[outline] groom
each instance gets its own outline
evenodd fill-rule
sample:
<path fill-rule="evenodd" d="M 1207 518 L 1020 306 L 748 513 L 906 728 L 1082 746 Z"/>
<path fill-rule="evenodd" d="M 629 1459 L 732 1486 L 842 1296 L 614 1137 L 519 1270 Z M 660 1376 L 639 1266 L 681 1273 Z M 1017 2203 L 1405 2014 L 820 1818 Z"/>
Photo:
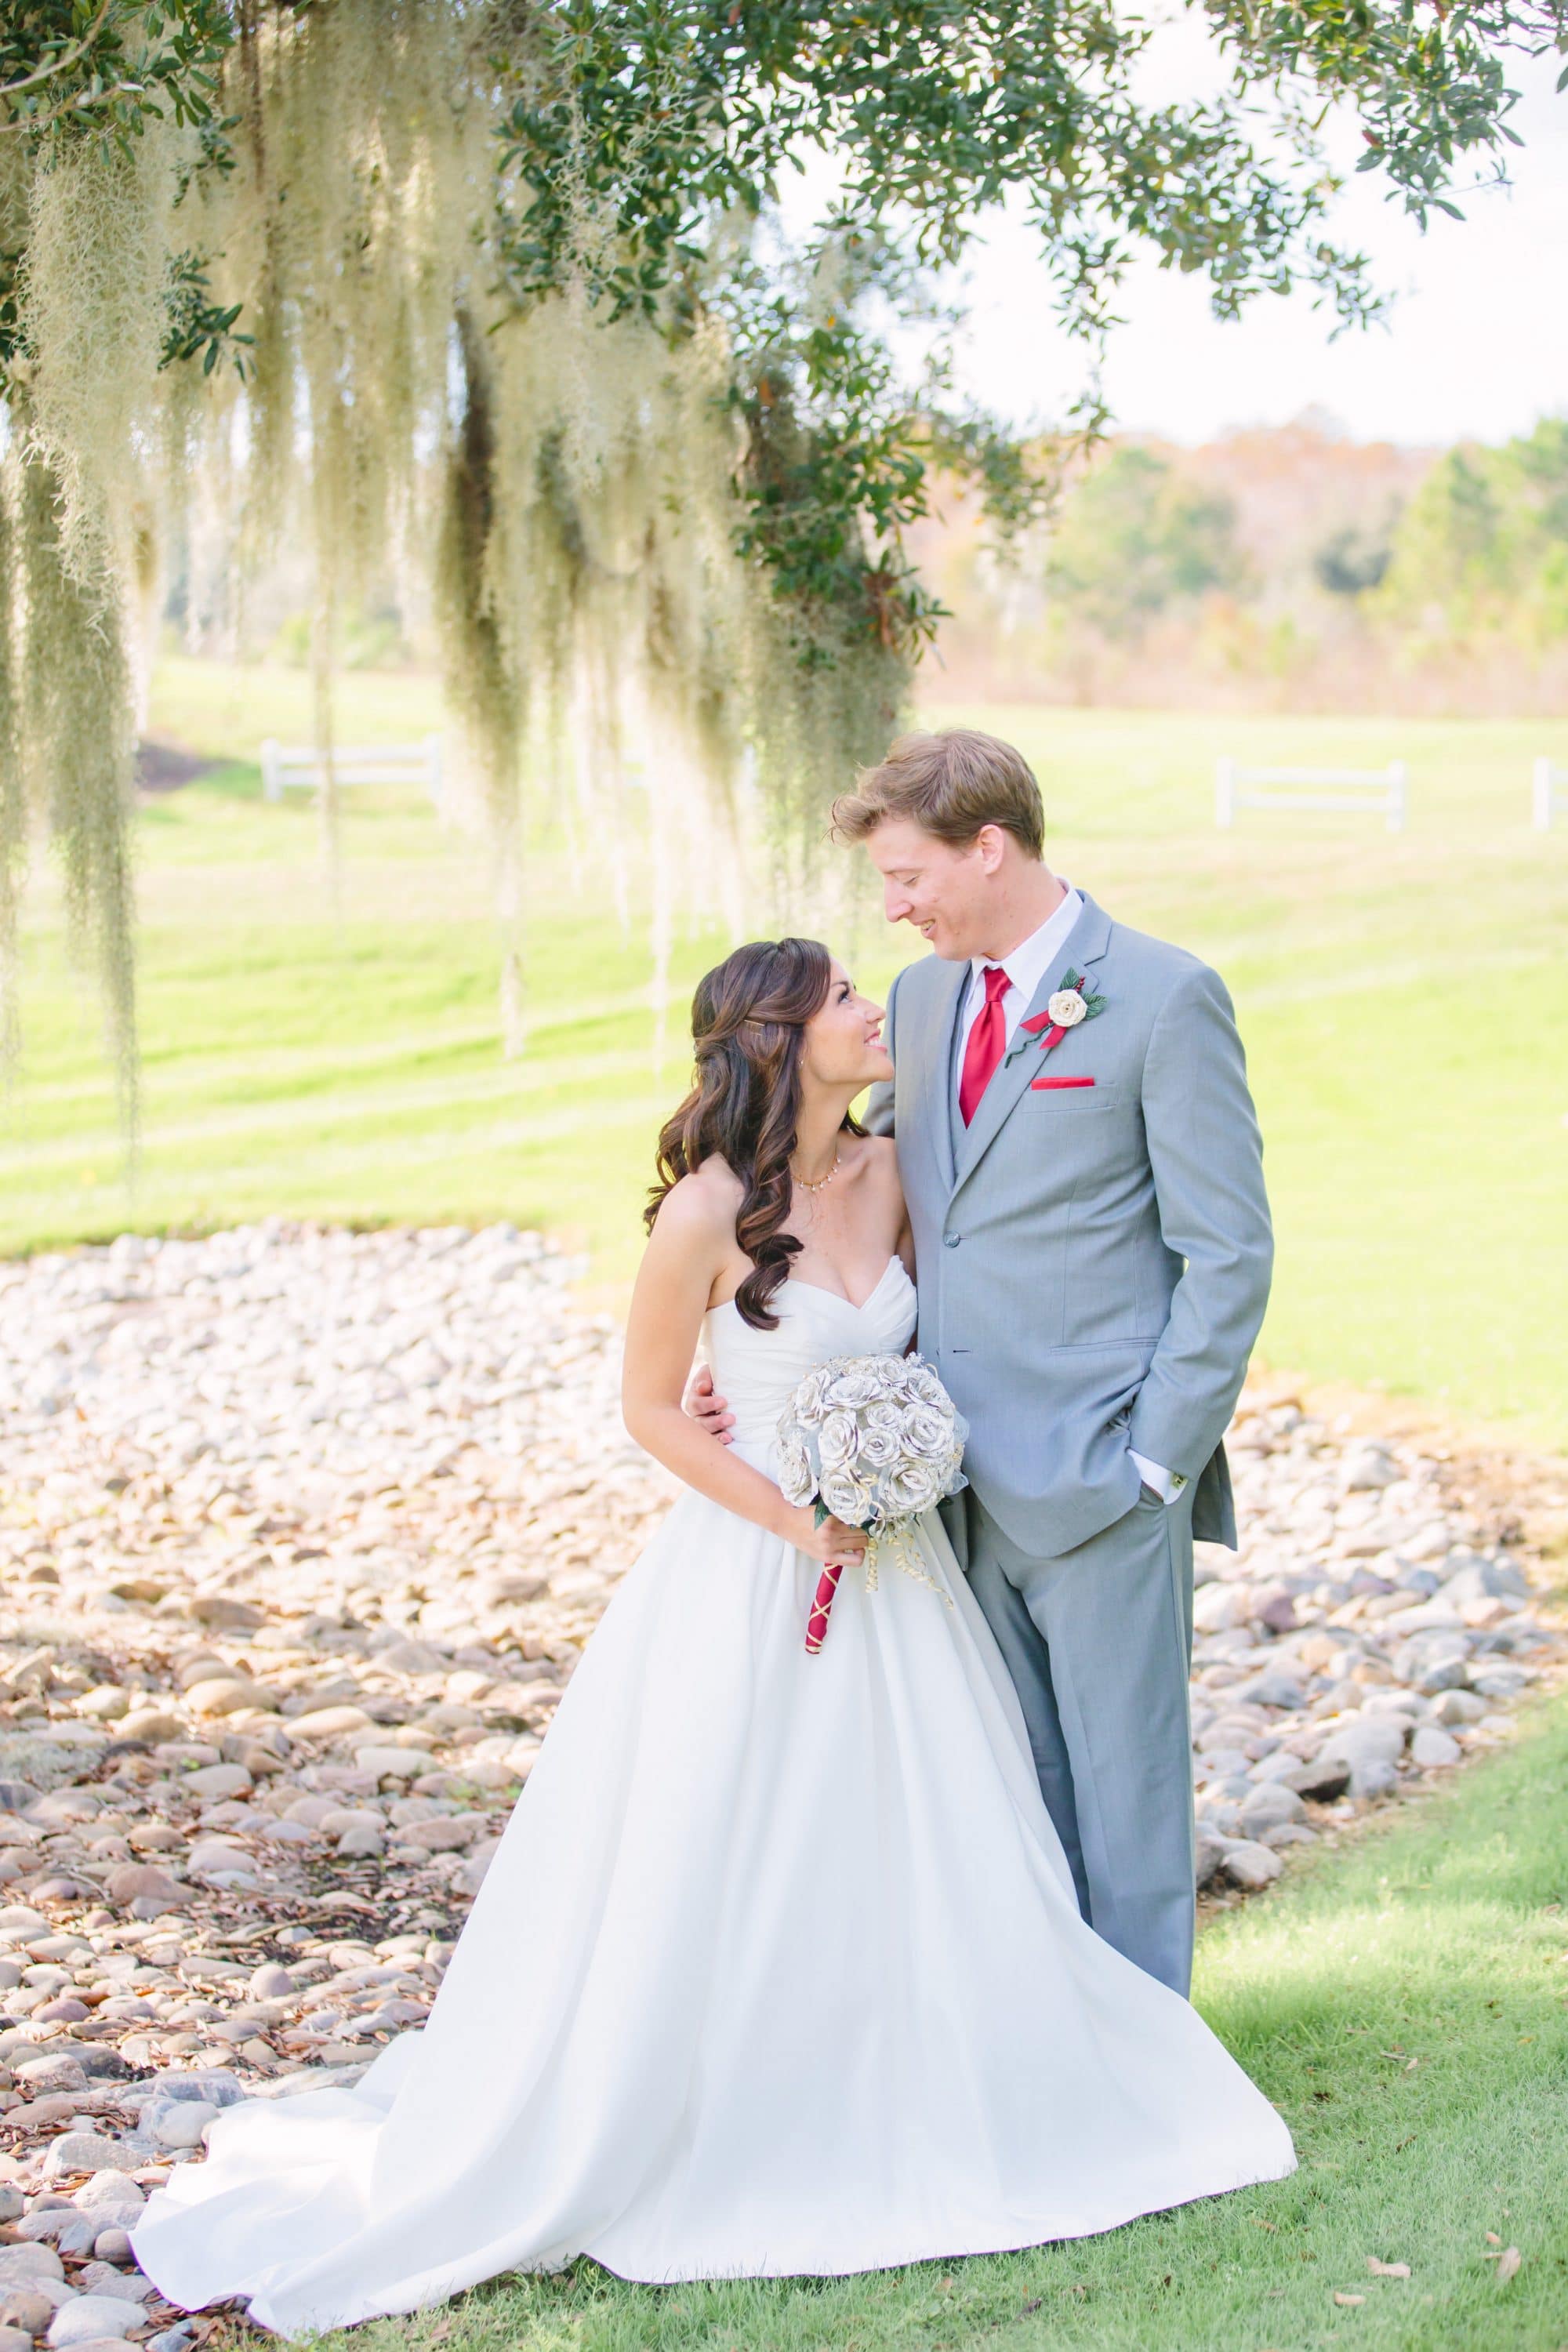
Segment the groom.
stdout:
<path fill-rule="evenodd" d="M 1272 1252 L 1258 1130 L 1228 994 L 1216 974 L 1186 952 L 1123 927 L 1044 864 L 1041 794 L 1021 754 L 985 733 L 955 730 L 904 737 L 834 810 L 837 837 L 864 845 L 882 876 L 887 919 L 911 923 L 935 952 L 900 972 L 889 996 L 888 1032 L 897 1078 L 872 1095 L 868 1125 L 894 1137 L 917 1249 L 921 1346 L 970 1423 L 967 1493 L 952 1509 L 956 1546 L 1017 1686 L 1047 1804 L 1070 1861 L 1081 1910 L 1100 1935 L 1150 1973 L 1186 1992 L 1194 1936 L 1194 1842 L 1188 1688 L 1194 1538 L 1236 1545 L 1229 1477 L 1222 1441 L 1267 1302 Z"/>

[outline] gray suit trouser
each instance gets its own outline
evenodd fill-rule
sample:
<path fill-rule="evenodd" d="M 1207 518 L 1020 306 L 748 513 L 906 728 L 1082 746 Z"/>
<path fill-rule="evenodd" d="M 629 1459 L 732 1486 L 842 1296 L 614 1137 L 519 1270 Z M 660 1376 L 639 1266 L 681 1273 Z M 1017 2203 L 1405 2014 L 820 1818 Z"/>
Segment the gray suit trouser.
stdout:
<path fill-rule="evenodd" d="M 1023 1706 L 1045 1801 L 1068 1858 L 1082 1915 L 1107 1943 L 1184 1996 L 1189 1990 L 1194 1927 L 1194 1817 L 1188 1682 L 1192 1644 L 1193 1559 L 1190 1487 L 1170 1507 L 1148 1495 L 1105 1531 L 1057 1558 L 1030 1558 L 1017 1549 L 969 1490 L 944 1511 L 976 1597 L 999 1643 Z"/>

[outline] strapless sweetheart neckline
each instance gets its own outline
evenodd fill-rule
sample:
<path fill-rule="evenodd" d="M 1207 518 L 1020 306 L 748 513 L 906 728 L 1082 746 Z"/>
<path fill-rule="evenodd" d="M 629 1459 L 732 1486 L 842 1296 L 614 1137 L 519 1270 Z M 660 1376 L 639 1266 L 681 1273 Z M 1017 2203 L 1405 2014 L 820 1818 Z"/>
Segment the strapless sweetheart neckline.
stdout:
<path fill-rule="evenodd" d="M 901 1259 L 896 1252 L 891 1255 L 882 1274 L 864 1300 L 857 1302 L 841 1294 L 797 1277 L 789 1276 L 779 1286 L 779 1289 L 804 1289 L 847 1307 L 858 1313 L 866 1311 L 879 1297 L 895 1267 L 904 1271 L 909 1279 Z M 717 1313 L 727 1307 L 735 1307 L 735 1299 L 732 1296 L 708 1311 Z"/>

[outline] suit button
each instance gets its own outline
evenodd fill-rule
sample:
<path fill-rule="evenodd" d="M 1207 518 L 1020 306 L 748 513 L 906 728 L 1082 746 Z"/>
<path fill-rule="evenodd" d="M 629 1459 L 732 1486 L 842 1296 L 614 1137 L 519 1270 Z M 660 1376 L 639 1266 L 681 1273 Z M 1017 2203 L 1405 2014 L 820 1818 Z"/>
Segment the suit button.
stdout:
<path fill-rule="evenodd" d="M 955 1248 L 959 1245 L 962 1236 L 956 1234 L 947 1234 L 942 1236 L 944 1245 L 950 1248 Z"/>

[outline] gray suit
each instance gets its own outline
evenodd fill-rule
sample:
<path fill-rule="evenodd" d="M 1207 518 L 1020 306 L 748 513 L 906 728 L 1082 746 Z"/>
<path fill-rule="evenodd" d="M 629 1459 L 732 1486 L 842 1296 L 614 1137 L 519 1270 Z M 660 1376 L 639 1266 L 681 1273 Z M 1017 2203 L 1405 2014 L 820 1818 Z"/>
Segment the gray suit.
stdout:
<path fill-rule="evenodd" d="M 1236 1543 L 1229 1480 L 1222 1442 L 1267 1301 L 1272 1251 L 1258 1130 L 1230 1003 L 1219 977 L 1186 952 L 1117 925 L 1089 898 L 1028 1010 L 1035 1015 L 1072 969 L 1106 1004 L 1047 1053 L 1017 1027 L 966 1131 L 956 1109 L 957 1028 L 971 967 L 930 958 L 900 973 L 889 999 L 889 1034 L 897 1078 L 873 1094 L 868 1123 L 895 1136 L 919 1261 L 920 1345 L 970 1423 L 968 1496 L 952 1512 L 956 1542 L 1019 1689 L 1047 1801 L 1071 1863 L 1083 1912 L 1099 1932 L 1152 1974 L 1186 1990 L 1193 1934 L 1193 1828 L 1188 1709 L 1193 1538 Z M 1142 1486 L 1133 1451 L 1187 1478 L 1181 1499 L 1167 1507 Z M 1092 1087 L 1037 1088 L 1038 1077 L 1093 1077 Z"/>

